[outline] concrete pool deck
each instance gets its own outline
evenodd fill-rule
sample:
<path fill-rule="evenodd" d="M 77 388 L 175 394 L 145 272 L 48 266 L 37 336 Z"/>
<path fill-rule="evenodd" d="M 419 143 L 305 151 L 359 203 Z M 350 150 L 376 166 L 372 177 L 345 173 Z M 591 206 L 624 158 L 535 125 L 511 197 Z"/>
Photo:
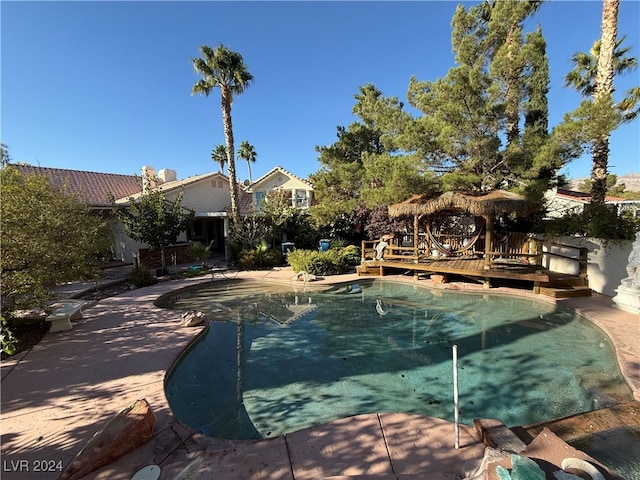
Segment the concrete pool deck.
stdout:
<path fill-rule="evenodd" d="M 142 467 L 155 463 L 162 468 L 161 479 L 173 479 L 194 461 L 198 474 L 189 478 L 238 479 L 342 479 L 355 476 L 360 479 L 458 478 L 478 466 L 485 450 L 471 426 L 461 426 L 460 450 L 453 449 L 454 425 L 434 418 L 400 414 L 374 414 L 348 418 L 267 440 L 249 441 L 226 441 L 203 436 L 184 426 L 173 417 L 164 394 L 164 374 L 200 328 L 180 328 L 182 312 L 160 309 L 152 304 L 158 296 L 175 289 L 203 283 L 203 277 L 163 283 L 104 299 L 86 309 L 83 319 L 74 323 L 74 330 L 46 335 L 38 345 L 2 363 L 2 479 L 56 479 L 92 436 L 103 427 L 121 410 L 141 398 L 147 399 L 156 417 L 156 432 L 149 442 L 117 461 L 85 477 L 89 479 L 129 479 Z M 640 400 L 640 319 L 636 316 L 613 308 L 610 297 L 595 294 L 591 297 L 562 300 L 558 304 L 569 306 L 593 321 L 608 334 L 616 346 L 620 366 L 636 398 Z M 294 283 L 291 269 L 283 268 L 265 272 L 224 273 L 229 277 Z M 352 274 L 314 281 L 309 286 L 364 280 Z M 442 288 L 478 290 L 478 286 L 463 283 L 438 286 Z M 413 283 L 413 278 L 399 276 L 384 279 Z M 45 465 L 48 472 L 35 472 L 34 467 Z M 433 286 L 429 280 L 418 280 L 419 285 Z M 519 295 L 533 295 L 529 292 L 517 291 Z M 68 295 L 77 286 L 68 286 Z M 554 301 L 535 295 L 541 301 Z"/>

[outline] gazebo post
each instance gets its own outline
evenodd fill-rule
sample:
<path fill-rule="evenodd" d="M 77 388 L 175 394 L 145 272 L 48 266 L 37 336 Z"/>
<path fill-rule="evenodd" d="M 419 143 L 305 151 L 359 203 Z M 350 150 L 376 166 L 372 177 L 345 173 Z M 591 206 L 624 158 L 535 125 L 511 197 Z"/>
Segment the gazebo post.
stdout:
<path fill-rule="evenodd" d="M 492 214 L 484 216 L 486 228 L 485 235 L 485 246 L 484 269 L 489 269 L 491 261 L 491 253 L 493 250 L 493 238 L 494 222 L 494 218 Z"/>
<path fill-rule="evenodd" d="M 418 263 L 419 259 L 419 231 L 418 233 L 419 225 L 419 218 L 418 214 L 414 214 L 414 237 L 413 241 L 414 249 L 415 263 Z"/>

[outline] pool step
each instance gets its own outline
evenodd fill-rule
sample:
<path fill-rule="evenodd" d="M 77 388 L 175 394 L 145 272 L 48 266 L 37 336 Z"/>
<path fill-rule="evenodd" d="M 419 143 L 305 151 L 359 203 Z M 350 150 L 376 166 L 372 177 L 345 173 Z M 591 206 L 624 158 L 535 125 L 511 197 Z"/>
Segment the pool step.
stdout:
<path fill-rule="evenodd" d="M 549 429 L 555 434 L 568 443 L 593 437 L 598 434 L 608 434 L 612 437 L 614 432 L 619 431 L 636 432 L 637 443 L 640 444 L 640 401 L 632 400 L 612 406 L 548 421 L 514 428 L 514 432 L 527 443 L 536 437 L 545 427 Z"/>
<path fill-rule="evenodd" d="M 540 294 L 553 298 L 567 298 L 586 297 L 591 296 L 592 292 L 589 286 L 564 286 L 560 287 L 556 286 L 541 286 L 540 290 Z"/>
<path fill-rule="evenodd" d="M 526 444 L 509 428 L 505 424 L 498 420 L 492 419 L 474 419 L 473 424 L 476 431 L 483 443 L 487 446 L 507 452 L 518 453 L 522 451 L 526 448 Z"/>

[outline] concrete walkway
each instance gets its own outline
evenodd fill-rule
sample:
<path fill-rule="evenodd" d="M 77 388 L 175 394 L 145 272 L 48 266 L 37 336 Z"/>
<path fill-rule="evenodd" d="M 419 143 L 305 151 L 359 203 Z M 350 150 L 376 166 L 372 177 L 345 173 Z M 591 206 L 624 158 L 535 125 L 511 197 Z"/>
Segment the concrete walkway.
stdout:
<path fill-rule="evenodd" d="M 199 329 L 179 327 L 182 312 L 161 309 L 152 305 L 155 298 L 172 290 L 202 283 L 203 278 L 167 282 L 102 300 L 87 310 L 71 331 L 47 334 L 39 344 L 2 364 L 2 480 L 56 479 L 86 442 L 121 410 L 140 398 L 147 398 L 156 416 L 156 432 L 150 442 L 116 462 L 86 477 L 90 479 L 130 479 L 137 470 L 149 464 L 162 466 L 161 479 L 173 479 L 190 464 L 198 473 L 189 478 L 230 479 L 310 479 L 355 477 L 361 479 L 460 478 L 477 468 L 484 453 L 484 447 L 470 427 L 461 427 L 461 449 L 453 449 L 454 425 L 440 419 L 400 414 L 365 415 L 340 420 L 268 440 L 248 441 L 226 441 L 203 436 L 184 426 L 173 417 L 164 394 L 165 373 Z M 611 308 L 609 297 L 596 296 L 561 301 L 594 321 L 609 334 L 617 346 L 622 371 L 632 387 L 636 398 L 640 398 L 640 318 Z M 265 281 L 291 282 L 293 272 L 288 268 L 262 272 L 225 273 L 228 277 L 249 278 Z M 317 285 L 357 280 L 354 274 L 313 282 Z M 440 288 L 476 289 L 467 283 Z M 397 281 L 416 282 L 410 277 L 395 277 Z M 68 286 L 68 295 L 80 286 Z M 430 281 L 420 280 L 419 284 L 430 285 Z"/>

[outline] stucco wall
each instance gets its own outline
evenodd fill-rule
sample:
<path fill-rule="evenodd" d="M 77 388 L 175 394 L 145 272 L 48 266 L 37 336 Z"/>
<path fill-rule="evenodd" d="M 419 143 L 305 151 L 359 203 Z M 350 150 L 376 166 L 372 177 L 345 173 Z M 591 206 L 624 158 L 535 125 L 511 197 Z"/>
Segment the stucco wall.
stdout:
<path fill-rule="evenodd" d="M 599 293 L 612 297 L 616 295 L 615 289 L 619 287 L 621 280 L 627 277 L 626 268 L 633 241 L 623 241 L 605 240 L 596 238 L 568 237 L 546 238 L 555 242 L 581 248 L 588 248 L 588 266 L 587 270 L 590 288 Z M 543 260 L 543 265 L 555 271 L 572 274 L 577 274 L 577 263 L 551 256 L 544 255 Z M 573 249 L 566 249 L 552 248 L 553 253 L 568 254 L 575 254 Z"/>
<path fill-rule="evenodd" d="M 229 184 L 221 178 L 208 178 L 185 187 L 182 203 L 184 206 L 194 210 L 198 214 L 203 214 L 209 212 L 223 212 L 229 204 Z M 174 191 L 166 194 L 166 198 L 171 201 L 176 199 L 180 191 Z"/>

